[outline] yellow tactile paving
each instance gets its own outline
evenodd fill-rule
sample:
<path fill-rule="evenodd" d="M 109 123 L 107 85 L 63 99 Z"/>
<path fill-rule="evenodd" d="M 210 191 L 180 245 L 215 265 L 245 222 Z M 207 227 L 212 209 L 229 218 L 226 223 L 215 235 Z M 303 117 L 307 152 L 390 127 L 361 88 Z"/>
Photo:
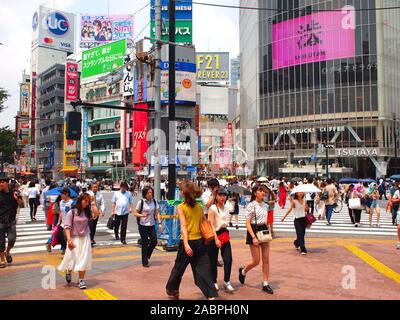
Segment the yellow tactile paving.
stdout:
<path fill-rule="evenodd" d="M 400 284 L 400 274 L 388 267 L 381 262 L 370 255 L 366 252 L 354 245 L 345 245 L 345 248 L 372 267 L 380 273 Z"/>
<path fill-rule="evenodd" d="M 84 290 L 84 293 L 92 300 L 118 300 L 117 298 L 112 295 L 104 289 L 100 288 L 95 288 L 97 289 L 92 289 Z"/>

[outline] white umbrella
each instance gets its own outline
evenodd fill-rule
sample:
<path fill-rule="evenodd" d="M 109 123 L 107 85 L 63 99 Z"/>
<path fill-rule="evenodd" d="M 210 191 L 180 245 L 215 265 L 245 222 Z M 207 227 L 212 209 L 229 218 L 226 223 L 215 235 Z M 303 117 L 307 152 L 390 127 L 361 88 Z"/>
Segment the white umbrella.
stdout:
<path fill-rule="evenodd" d="M 256 181 L 261 183 L 264 182 L 268 182 L 268 179 L 264 177 L 261 177 Z"/>
<path fill-rule="evenodd" d="M 294 188 L 291 193 L 291 194 L 300 193 L 318 193 L 322 192 L 321 190 L 314 185 L 312 184 L 302 184 L 304 185 L 299 185 Z"/>

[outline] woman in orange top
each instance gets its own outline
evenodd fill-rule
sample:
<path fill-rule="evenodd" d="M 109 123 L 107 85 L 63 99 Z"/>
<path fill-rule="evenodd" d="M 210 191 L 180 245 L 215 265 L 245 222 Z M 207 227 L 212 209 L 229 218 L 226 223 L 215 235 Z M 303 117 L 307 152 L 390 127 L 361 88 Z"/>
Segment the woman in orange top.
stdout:
<path fill-rule="evenodd" d="M 174 298 L 179 298 L 179 287 L 184 273 L 188 265 L 191 264 L 192 269 L 194 276 L 195 283 L 200 289 L 206 298 L 212 300 L 218 296 L 213 280 L 210 273 L 210 264 L 205 243 L 200 230 L 200 224 L 205 217 L 201 205 L 197 203 L 196 199 L 202 195 L 202 191 L 197 185 L 190 181 L 184 181 L 181 185 L 180 190 L 185 202 L 178 206 L 177 211 L 179 216 L 181 231 L 181 238 L 179 243 L 177 257 L 169 278 L 166 288 L 167 295 Z"/>

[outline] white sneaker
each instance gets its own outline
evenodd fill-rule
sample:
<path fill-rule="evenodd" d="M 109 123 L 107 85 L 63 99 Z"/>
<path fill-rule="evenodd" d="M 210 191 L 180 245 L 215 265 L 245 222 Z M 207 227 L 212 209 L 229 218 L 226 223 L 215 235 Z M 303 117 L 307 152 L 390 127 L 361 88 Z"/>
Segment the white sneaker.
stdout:
<path fill-rule="evenodd" d="M 214 284 L 217 291 L 219 290 L 219 287 L 217 283 Z"/>
<path fill-rule="evenodd" d="M 233 287 L 231 286 L 230 282 L 224 282 L 225 290 L 225 291 L 229 292 L 233 292 L 235 291 Z"/>
<path fill-rule="evenodd" d="M 86 284 L 84 280 L 79 280 L 79 288 L 83 290 L 86 289 Z"/>
<path fill-rule="evenodd" d="M 400 249 L 400 243 L 399 241 L 396 247 L 399 251 Z"/>

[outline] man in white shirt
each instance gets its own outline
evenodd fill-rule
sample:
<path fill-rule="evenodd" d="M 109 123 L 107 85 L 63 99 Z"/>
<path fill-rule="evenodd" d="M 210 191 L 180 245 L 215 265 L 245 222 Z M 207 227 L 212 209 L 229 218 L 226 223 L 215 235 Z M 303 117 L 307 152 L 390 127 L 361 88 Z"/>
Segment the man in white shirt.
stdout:
<path fill-rule="evenodd" d="M 166 183 L 164 179 L 161 182 L 160 186 L 161 194 L 161 200 L 166 200 Z"/>
<path fill-rule="evenodd" d="M 98 183 L 93 183 L 91 186 L 91 191 L 90 189 L 87 193 L 95 199 L 96 205 L 99 210 L 99 216 L 101 215 L 103 218 L 105 214 L 105 203 L 103 195 L 99 192 L 99 187 Z M 97 225 L 99 218 L 98 216 L 97 219 L 93 220 L 93 219 L 89 222 L 90 232 L 91 241 L 92 247 L 97 243 L 94 239 L 96 232 Z"/>
<path fill-rule="evenodd" d="M 132 211 L 133 197 L 131 193 L 127 190 L 129 185 L 125 182 L 120 183 L 120 191 L 115 192 L 114 196 L 112 198 L 112 210 L 111 215 L 115 217 L 115 226 L 114 231 L 116 240 L 120 239 L 122 244 L 127 245 L 126 239 L 126 235 L 129 215 Z M 122 221 L 121 232 L 121 239 L 119 236 L 119 227 Z"/>
<path fill-rule="evenodd" d="M 219 181 L 215 178 L 208 180 L 208 190 L 203 193 L 202 197 L 202 201 L 204 205 L 204 213 L 207 218 L 208 215 L 208 211 L 209 209 L 215 202 L 216 193 L 220 186 Z"/>

